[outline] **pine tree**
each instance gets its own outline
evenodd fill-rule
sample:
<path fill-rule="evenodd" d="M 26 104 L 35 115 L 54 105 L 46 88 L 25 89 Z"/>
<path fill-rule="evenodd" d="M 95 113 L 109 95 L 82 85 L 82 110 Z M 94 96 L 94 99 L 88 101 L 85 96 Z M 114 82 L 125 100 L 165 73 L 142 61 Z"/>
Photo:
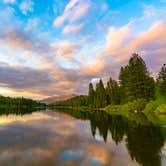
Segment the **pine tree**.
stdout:
<path fill-rule="evenodd" d="M 88 101 L 89 105 L 94 105 L 95 92 L 93 86 L 93 84 L 91 82 L 89 85 L 89 91 L 88 95 L 89 103 Z"/>
<path fill-rule="evenodd" d="M 158 76 L 158 80 L 157 78 L 158 81 L 160 94 L 165 95 L 166 95 L 166 64 L 164 64 L 161 69 Z"/>
<path fill-rule="evenodd" d="M 97 108 L 101 108 L 105 107 L 106 103 L 106 94 L 103 82 L 102 83 L 102 79 L 100 79 L 99 83 L 96 84 L 96 89 L 95 100 L 95 104 Z"/>
<path fill-rule="evenodd" d="M 119 86 L 117 82 L 111 78 L 110 78 L 108 82 L 107 83 L 106 92 L 106 96 L 107 104 L 119 104 L 120 102 L 120 91 Z"/>
<path fill-rule="evenodd" d="M 119 73 L 120 87 L 121 103 L 125 103 L 131 100 L 132 96 L 131 89 L 130 91 L 131 84 L 130 86 L 131 82 L 130 75 L 131 77 L 129 70 L 129 66 L 124 66 L 126 67 L 121 67 L 120 74 Z"/>
<path fill-rule="evenodd" d="M 122 92 L 124 99 L 122 102 L 132 101 L 141 98 L 145 98 L 143 99 L 149 100 L 154 98 L 154 90 L 155 86 L 153 78 L 151 77 L 150 76 L 145 63 L 141 57 L 137 54 L 133 54 L 129 61 L 129 64 L 123 68 L 121 68 L 120 75 L 119 77 L 121 86 Z"/>

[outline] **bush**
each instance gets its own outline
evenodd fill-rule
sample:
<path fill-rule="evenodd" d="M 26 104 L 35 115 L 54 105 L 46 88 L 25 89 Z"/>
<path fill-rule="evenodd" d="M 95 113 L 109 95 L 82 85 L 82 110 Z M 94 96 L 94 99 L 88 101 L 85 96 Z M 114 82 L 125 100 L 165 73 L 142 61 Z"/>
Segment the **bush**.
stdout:
<path fill-rule="evenodd" d="M 106 110 L 117 111 L 136 111 L 134 110 L 139 111 L 141 111 L 145 108 L 146 104 L 146 100 L 144 99 L 139 99 L 137 100 L 132 101 L 134 102 L 129 102 L 123 105 L 110 105 L 105 108 Z"/>
<path fill-rule="evenodd" d="M 149 113 L 150 112 L 154 112 L 160 104 L 160 102 L 156 100 L 157 101 L 150 101 L 146 106 L 144 110 L 145 112 Z"/>
<path fill-rule="evenodd" d="M 107 111 L 111 111 L 109 110 L 114 111 L 119 111 L 120 109 L 120 105 L 109 105 L 105 107 L 106 112 Z"/>
<path fill-rule="evenodd" d="M 166 104 L 161 104 L 160 107 L 159 105 L 155 111 L 157 113 L 166 113 Z"/>
<path fill-rule="evenodd" d="M 136 100 L 132 101 L 134 102 L 129 102 L 121 106 L 121 111 L 141 111 L 145 108 L 146 104 L 146 100 L 144 99 L 138 99 Z"/>

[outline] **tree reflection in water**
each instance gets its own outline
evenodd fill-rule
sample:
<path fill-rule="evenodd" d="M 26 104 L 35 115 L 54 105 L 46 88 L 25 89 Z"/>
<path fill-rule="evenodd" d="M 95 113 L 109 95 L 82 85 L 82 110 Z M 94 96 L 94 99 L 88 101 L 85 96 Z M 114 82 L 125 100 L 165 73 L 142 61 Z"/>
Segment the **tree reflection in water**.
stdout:
<path fill-rule="evenodd" d="M 162 131 L 160 126 L 157 126 L 148 121 L 145 115 L 141 114 L 140 115 L 138 114 L 131 118 L 130 119 L 124 116 L 120 115 L 110 115 L 103 112 L 96 111 L 95 113 L 93 112 L 74 111 L 70 110 L 64 111 L 63 109 L 63 112 L 67 113 L 78 119 L 86 120 L 90 120 L 91 131 L 93 136 L 94 137 L 95 137 L 97 129 L 98 129 L 100 136 L 102 136 L 105 142 L 107 142 L 107 138 L 109 131 L 111 135 L 117 146 L 122 140 L 126 139 L 125 140 L 127 149 L 132 159 L 132 160 L 136 160 L 140 165 L 145 166 L 161 166 L 161 149 L 164 145 L 165 139 L 163 135 L 163 131 Z"/>

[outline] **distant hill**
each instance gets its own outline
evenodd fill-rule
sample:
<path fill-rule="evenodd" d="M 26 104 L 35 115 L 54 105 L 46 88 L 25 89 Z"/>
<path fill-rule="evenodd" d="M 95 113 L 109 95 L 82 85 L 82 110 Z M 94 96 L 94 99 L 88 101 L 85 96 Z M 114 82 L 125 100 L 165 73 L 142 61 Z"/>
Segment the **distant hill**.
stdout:
<path fill-rule="evenodd" d="M 78 96 L 74 94 L 70 94 L 68 95 L 54 96 L 49 97 L 42 100 L 40 102 L 47 104 L 50 104 L 55 103 L 60 101 L 64 101 L 72 98 Z"/>

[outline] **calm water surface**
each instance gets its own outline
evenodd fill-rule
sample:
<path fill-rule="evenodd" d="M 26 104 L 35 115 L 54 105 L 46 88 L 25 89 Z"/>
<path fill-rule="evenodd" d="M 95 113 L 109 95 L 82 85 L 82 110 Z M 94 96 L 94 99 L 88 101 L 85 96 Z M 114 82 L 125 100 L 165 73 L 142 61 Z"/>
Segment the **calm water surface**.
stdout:
<path fill-rule="evenodd" d="M 166 166 L 166 146 L 164 146 L 166 139 L 166 130 L 165 126 L 160 126 L 154 125 L 150 122 L 142 115 L 139 116 L 141 123 L 137 123 L 137 122 L 118 115 L 110 115 L 100 112 L 91 113 L 67 111 L 58 112 L 47 110 L 25 115 L 0 115 L 0 166 L 42 166 L 50 166 L 54 165 L 61 166 L 136 166 L 140 165 L 145 166 Z"/>

